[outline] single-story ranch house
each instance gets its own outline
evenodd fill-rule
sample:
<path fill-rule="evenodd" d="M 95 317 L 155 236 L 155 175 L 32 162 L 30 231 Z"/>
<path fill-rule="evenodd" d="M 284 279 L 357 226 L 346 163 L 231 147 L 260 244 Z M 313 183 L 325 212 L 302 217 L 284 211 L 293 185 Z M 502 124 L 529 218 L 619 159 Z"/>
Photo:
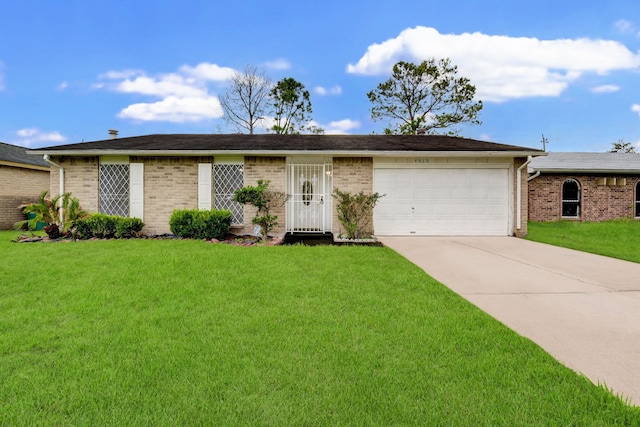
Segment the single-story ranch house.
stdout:
<path fill-rule="evenodd" d="M 0 143 L 0 230 L 13 229 L 15 223 L 25 219 L 24 215 L 19 207 L 26 202 L 35 202 L 41 193 L 50 188 L 50 182 L 49 165 L 41 158 L 27 155 L 24 147 L 17 146 L 4 143 Z"/>
<path fill-rule="evenodd" d="M 234 191 L 246 185 L 255 185 L 258 179 L 271 180 L 270 189 L 286 192 L 288 199 L 285 206 L 273 213 L 279 217 L 278 233 L 342 233 L 332 198 L 333 189 L 384 193 L 373 213 L 373 232 L 377 235 L 524 235 L 527 230 L 527 162 L 532 156 L 545 155 L 540 150 L 455 137 L 435 135 L 404 136 L 400 135 L 323 135 L 169 134 L 120 138 L 35 149 L 30 154 L 44 156 L 51 164 L 51 193 L 72 192 L 85 210 L 142 218 L 147 234 L 169 233 L 169 218 L 174 209 L 230 209 L 237 232 L 251 232 L 254 208 L 238 206 L 231 199 Z"/>
<path fill-rule="evenodd" d="M 529 219 L 535 221 L 550 221 L 562 219 L 585 221 L 601 221 L 619 218 L 640 218 L 640 154 L 632 153 L 549 153 L 547 157 L 535 157 L 529 165 Z"/>

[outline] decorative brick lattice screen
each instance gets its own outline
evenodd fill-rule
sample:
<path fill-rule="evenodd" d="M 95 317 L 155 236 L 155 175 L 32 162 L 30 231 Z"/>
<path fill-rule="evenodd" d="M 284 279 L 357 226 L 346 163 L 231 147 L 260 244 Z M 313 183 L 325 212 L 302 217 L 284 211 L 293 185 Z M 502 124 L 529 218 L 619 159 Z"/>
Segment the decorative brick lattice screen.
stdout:
<path fill-rule="evenodd" d="M 243 165 L 239 164 L 214 164 L 214 207 L 217 209 L 226 209 L 232 211 L 232 224 L 241 225 L 244 223 L 244 210 L 242 205 L 232 200 L 235 190 L 241 189 L 244 184 L 244 178 Z"/>
<path fill-rule="evenodd" d="M 99 209 L 101 213 L 125 217 L 129 216 L 129 164 L 101 164 L 99 170 Z"/>

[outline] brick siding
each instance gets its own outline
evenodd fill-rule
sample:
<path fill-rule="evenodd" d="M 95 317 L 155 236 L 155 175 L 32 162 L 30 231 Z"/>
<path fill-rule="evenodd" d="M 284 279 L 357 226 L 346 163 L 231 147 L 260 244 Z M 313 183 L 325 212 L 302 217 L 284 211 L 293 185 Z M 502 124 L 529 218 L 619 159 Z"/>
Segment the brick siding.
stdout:
<path fill-rule="evenodd" d="M 337 189 L 344 192 L 356 193 L 362 191 L 369 193 L 373 192 L 373 159 L 369 157 L 356 158 L 346 157 L 337 157 L 333 159 L 333 189 Z M 336 199 L 333 200 L 332 221 L 332 232 L 336 235 L 345 234 L 345 231 L 338 219 L 336 205 Z M 373 234 L 373 218 L 370 218 L 370 229 L 366 231 Z"/>
<path fill-rule="evenodd" d="M 198 175 L 198 163 L 214 163 L 213 157 L 139 157 L 131 156 L 130 163 L 144 163 L 144 210 L 145 234 L 160 234 L 169 232 L 169 217 L 175 209 L 197 209 Z M 92 212 L 98 212 L 98 195 L 99 157 L 68 158 L 59 157 L 52 159 L 65 168 L 65 190 L 79 199 L 83 209 Z M 334 157 L 333 162 L 333 188 L 351 192 L 364 191 L 368 193 L 373 192 L 373 159 L 369 157 Z M 269 188 L 275 191 L 286 192 L 286 157 L 266 157 L 246 156 L 244 163 L 244 185 L 256 185 L 259 179 L 271 180 Z M 527 175 L 522 173 L 522 230 L 515 230 L 516 225 L 514 220 L 514 234 L 521 236 L 526 234 L 527 219 L 529 212 L 526 195 L 533 193 L 527 187 Z M 235 228 L 234 232 L 249 233 L 253 231 L 252 219 L 255 215 L 255 207 L 245 205 L 244 214 L 244 226 Z M 286 207 L 282 206 L 273 210 L 272 214 L 277 215 L 279 223 L 273 234 L 283 234 L 286 230 Z M 51 194 L 57 195 L 59 191 L 59 169 L 52 168 L 50 176 Z M 338 219 L 334 200 L 332 212 L 332 232 L 336 234 L 345 233 Z M 630 209 L 636 178 L 632 181 L 628 179 L 626 188 L 631 189 L 628 207 Z M 516 159 L 514 172 L 526 159 Z M 516 196 L 516 173 L 514 173 L 514 201 Z M 556 204 L 559 215 L 559 200 Z M 513 218 L 517 213 L 514 207 Z M 534 184 L 540 177 L 530 184 Z"/>
<path fill-rule="evenodd" d="M 278 191 L 286 193 L 287 189 L 286 184 L 286 157 L 264 157 L 246 156 L 244 163 L 244 174 L 245 186 L 256 186 L 258 180 L 269 180 L 269 190 Z M 272 209 L 269 213 L 278 217 L 278 225 L 270 234 L 284 234 L 286 230 L 286 206 L 283 206 Z M 247 204 L 244 209 L 244 227 L 237 229 L 237 232 L 252 234 L 254 226 L 251 222 L 256 213 L 256 208 Z"/>
<path fill-rule="evenodd" d="M 561 213 L 562 185 L 567 179 L 575 179 L 580 184 L 581 192 L 581 203 L 580 216 L 575 220 L 586 221 L 602 221 L 625 217 L 631 219 L 634 215 L 634 210 L 636 187 L 640 177 L 627 175 L 610 175 L 602 176 L 553 174 L 545 175 L 543 174 L 529 182 L 529 219 L 535 221 L 552 221 L 562 219 Z M 599 178 L 626 178 L 626 184 L 621 186 L 603 185 L 598 185 Z"/>
<path fill-rule="evenodd" d="M 98 196 L 99 158 L 94 156 L 92 157 L 64 157 L 52 158 L 53 161 L 64 168 L 64 192 L 71 193 L 71 196 L 78 199 L 83 210 L 90 212 L 98 212 Z M 60 194 L 59 181 L 60 168 L 52 167 L 50 177 L 50 195 L 56 196 Z"/>
<path fill-rule="evenodd" d="M 0 230 L 6 230 L 13 229 L 15 223 L 25 219 L 24 215 L 18 206 L 25 203 L 35 202 L 41 193 L 49 188 L 49 172 L 40 170 L 16 167 L 12 166 L 0 165 Z"/>
<path fill-rule="evenodd" d="M 188 208 L 193 209 L 197 208 L 197 181 L 198 175 L 197 164 L 205 162 L 212 163 L 212 158 L 183 157 L 139 157 L 131 156 L 130 163 L 144 163 L 144 219 L 145 227 L 143 231 L 147 234 L 160 234 L 169 232 L 169 218 L 174 209 Z M 64 192 L 69 192 L 80 201 L 81 207 L 88 212 L 99 212 L 99 193 L 98 189 L 99 171 L 99 157 L 66 158 L 62 157 L 53 160 L 62 166 L 65 172 Z M 55 195 L 59 194 L 59 169 L 54 167 L 51 171 L 51 193 Z"/>
<path fill-rule="evenodd" d="M 144 163 L 144 219 L 145 227 L 143 232 L 147 234 L 159 234 L 170 233 L 169 221 L 174 209 L 198 209 L 198 163 L 213 163 L 213 159 L 209 157 L 135 157 L 131 156 L 130 163 Z"/>

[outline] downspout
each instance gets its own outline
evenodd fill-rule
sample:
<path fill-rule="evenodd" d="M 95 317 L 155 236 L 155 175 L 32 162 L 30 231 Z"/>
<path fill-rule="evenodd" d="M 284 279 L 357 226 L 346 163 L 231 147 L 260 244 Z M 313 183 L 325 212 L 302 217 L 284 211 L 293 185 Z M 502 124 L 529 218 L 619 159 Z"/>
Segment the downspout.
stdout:
<path fill-rule="evenodd" d="M 56 163 L 51 160 L 49 155 L 44 155 L 43 158 L 47 163 L 59 169 L 60 173 L 59 174 L 59 194 L 62 195 L 64 194 L 64 168 L 60 164 Z M 60 216 L 60 222 L 64 224 L 64 214 L 61 208 L 59 212 Z M 60 198 L 58 203 L 62 203 L 62 198 Z"/>
<path fill-rule="evenodd" d="M 541 175 L 541 171 L 537 170 L 539 171 L 536 171 L 534 175 L 530 176 L 527 180 L 529 182 Z"/>
<path fill-rule="evenodd" d="M 532 156 L 528 156 L 527 161 L 520 166 L 517 170 L 517 178 L 516 176 L 517 184 L 517 208 L 516 229 L 519 230 L 521 229 L 522 221 L 521 222 L 522 200 L 522 185 L 521 181 L 522 175 L 522 170 L 529 165 L 532 160 Z"/>

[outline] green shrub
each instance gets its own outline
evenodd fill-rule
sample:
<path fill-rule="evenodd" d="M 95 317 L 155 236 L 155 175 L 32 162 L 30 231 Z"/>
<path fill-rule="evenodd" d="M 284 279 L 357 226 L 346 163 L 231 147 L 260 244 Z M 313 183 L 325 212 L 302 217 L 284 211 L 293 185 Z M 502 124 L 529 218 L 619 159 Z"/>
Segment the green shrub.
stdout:
<path fill-rule="evenodd" d="M 348 239 L 356 239 L 361 238 L 368 228 L 372 218 L 372 213 L 375 206 L 381 197 L 386 195 L 377 193 L 366 194 L 362 191 L 355 194 L 348 192 L 343 192 L 336 188 L 333 193 L 334 198 L 337 200 L 336 207 L 338 218 L 345 230 Z"/>
<path fill-rule="evenodd" d="M 193 210 L 181 209 L 183 210 L 174 210 L 170 218 L 169 223 L 171 232 L 177 236 L 184 237 L 189 237 L 195 234 L 195 231 L 193 225 L 193 215 L 195 211 Z"/>
<path fill-rule="evenodd" d="M 115 216 L 98 213 L 94 213 L 88 217 L 76 223 L 77 230 L 76 234 L 79 239 L 87 239 L 95 237 L 98 238 L 111 238 L 115 237 L 117 217 Z"/>
<path fill-rule="evenodd" d="M 171 232 L 180 237 L 196 239 L 210 239 L 214 238 L 219 239 L 223 238 L 229 233 L 232 217 L 230 210 L 193 210 L 183 209 L 181 210 L 175 210 L 170 217 L 170 226 Z"/>
<path fill-rule="evenodd" d="M 118 217 L 116 225 L 116 229 L 115 236 L 120 239 L 124 238 L 128 238 L 137 237 L 141 231 L 144 226 L 144 224 L 141 219 L 137 218 L 130 218 Z"/>
<path fill-rule="evenodd" d="M 109 215 L 98 213 L 94 213 L 87 217 L 76 222 L 76 235 L 79 239 L 100 238 L 128 238 L 137 236 L 144 226 L 144 223 L 139 218 L 127 218 L 113 215 Z"/>

